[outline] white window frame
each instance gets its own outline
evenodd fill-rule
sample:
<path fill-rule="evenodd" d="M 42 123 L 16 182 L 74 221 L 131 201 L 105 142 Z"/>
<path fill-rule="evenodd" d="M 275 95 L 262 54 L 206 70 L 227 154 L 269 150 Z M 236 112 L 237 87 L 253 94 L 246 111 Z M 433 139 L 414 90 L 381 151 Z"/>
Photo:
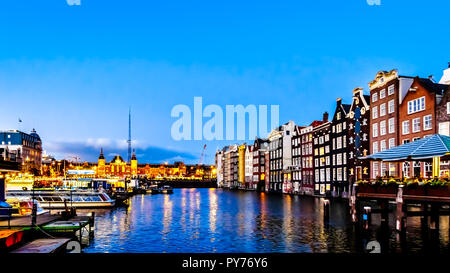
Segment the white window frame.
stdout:
<path fill-rule="evenodd" d="M 420 132 L 421 127 L 420 120 L 422 119 L 418 118 L 414 118 L 412 122 L 412 132 L 415 133 Z M 418 127 L 416 129 L 416 122 L 418 123 Z"/>
<path fill-rule="evenodd" d="M 382 99 L 386 97 L 386 89 L 382 89 L 381 91 L 380 89 L 380 94 L 379 98 Z"/>
<path fill-rule="evenodd" d="M 374 123 L 372 127 L 373 135 L 372 133 L 373 137 L 378 137 L 378 124 L 376 123 Z"/>
<path fill-rule="evenodd" d="M 395 91 L 395 87 L 393 83 L 392 86 L 391 84 L 388 88 L 388 96 L 392 95 L 392 93 L 393 95 Z"/>
<path fill-rule="evenodd" d="M 372 94 L 372 102 L 376 102 L 378 99 L 378 92 L 377 94 L 376 92 Z"/>
<path fill-rule="evenodd" d="M 404 121 L 402 123 L 402 135 L 405 135 L 410 133 L 410 121 L 408 120 Z"/>
<path fill-rule="evenodd" d="M 384 104 L 380 104 L 380 115 L 379 113 L 380 117 L 387 115 L 386 114 L 386 103 L 382 103 Z"/>
<path fill-rule="evenodd" d="M 393 99 L 389 101 L 388 104 L 388 114 L 394 113 L 395 111 L 395 103 L 394 99 Z"/>
<path fill-rule="evenodd" d="M 380 122 L 380 136 L 382 136 L 386 135 L 387 131 L 386 130 L 386 120 L 384 120 Z"/>
<path fill-rule="evenodd" d="M 389 134 L 395 133 L 395 118 L 390 118 L 388 121 L 388 130 Z"/>
<path fill-rule="evenodd" d="M 374 119 L 378 118 L 378 106 L 374 106 L 372 109 L 372 118 Z"/>
<path fill-rule="evenodd" d="M 427 115 L 423 117 L 423 130 L 431 130 L 432 128 L 432 115 L 430 114 L 431 115 Z M 429 126 L 427 126 L 427 118 L 429 118 Z"/>

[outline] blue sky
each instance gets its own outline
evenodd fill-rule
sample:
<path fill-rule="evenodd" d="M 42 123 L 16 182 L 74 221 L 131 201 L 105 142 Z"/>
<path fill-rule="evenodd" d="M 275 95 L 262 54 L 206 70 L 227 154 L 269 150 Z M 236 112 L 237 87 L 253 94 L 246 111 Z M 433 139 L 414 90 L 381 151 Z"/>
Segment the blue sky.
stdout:
<path fill-rule="evenodd" d="M 438 80 L 450 59 L 450 26 L 449 19 L 450 1 L 381 0 L 381 6 L 369 6 L 365 0 L 333 1 L 329 0 L 305 1 L 121 1 L 81 0 L 81 6 L 68 6 L 65 0 L 4 0 L 0 12 L 0 129 L 19 128 L 26 131 L 36 128 L 44 142 L 44 149 L 60 158 L 78 154 L 84 160 L 96 160 L 100 147 L 104 147 L 106 155 L 120 153 L 125 157 L 128 120 L 128 108 L 132 106 L 134 146 L 141 161 L 158 162 L 181 160 L 191 163 L 197 162 L 204 144 L 208 144 L 205 162 L 213 163 L 215 150 L 231 141 L 176 141 L 171 138 L 170 129 L 175 119 L 170 116 L 171 109 L 178 104 L 193 105 L 193 96 L 203 96 L 203 104 L 218 104 L 224 108 L 228 104 L 280 105 L 280 122 L 293 120 L 301 126 L 321 117 L 323 111 L 334 112 L 335 98 L 340 97 L 349 103 L 354 87 L 365 88 L 379 70 L 398 69 L 401 75 L 426 76 L 433 74 Z M 22 118 L 22 124 L 18 125 L 17 118 Z"/>

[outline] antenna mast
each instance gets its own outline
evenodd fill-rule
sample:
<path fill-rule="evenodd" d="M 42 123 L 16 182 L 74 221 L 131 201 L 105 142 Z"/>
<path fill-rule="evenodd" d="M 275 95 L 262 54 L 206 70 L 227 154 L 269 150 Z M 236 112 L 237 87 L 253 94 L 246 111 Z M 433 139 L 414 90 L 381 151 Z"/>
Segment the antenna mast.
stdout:
<path fill-rule="evenodd" d="M 128 142 L 128 163 L 131 163 L 131 149 L 132 151 L 131 142 L 131 106 L 129 109 L 129 126 L 128 139 L 127 144 Z"/>

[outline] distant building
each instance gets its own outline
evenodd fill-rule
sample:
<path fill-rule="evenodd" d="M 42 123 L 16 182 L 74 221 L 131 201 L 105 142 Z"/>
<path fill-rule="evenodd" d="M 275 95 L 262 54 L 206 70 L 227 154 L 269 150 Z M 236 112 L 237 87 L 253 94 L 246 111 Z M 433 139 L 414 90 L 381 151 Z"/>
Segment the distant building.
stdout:
<path fill-rule="evenodd" d="M 332 165 L 331 164 L 331 122 L 328 121 L 328 113 L 324 113 L 324 123 L 318 126 L 313 129 L 314 155 L 314 194 L 319 195 L 329 195 L 331 192 L 331 181 L 332 183 L 331 169 Z"/>
<path fill-rule="evenodd" d="M 224 150 L 220 150 L 216 152 L 215 157 L 217 184 L 218 187 L 220 188 L 224 186 L 224 165 L 223 167 L 224 160 L 223 156 L 224 154 Z"/>
<path fill-rule="evenodd" d="M 289 122 L 271 131 L 268 137 L 269 141 L 270 170 L 270 178 L 269 191 L 274 192 L 280 193 L 289 191 L 289 187 L 283 187 L 284 183 L 290 184 L 290 181 L 286 182 L 284 178 L 288 178 L 287 172 L 292 164 L 292 157 L 291 138 L 296 126 L 293 121 L 289 121 Z"/>
<path fill-rule="evenodd" d="M 297 126 L 293 133 L 291 146 L 292 148 L 292 167 L 291 172 L 293 191 L 294 194 L 299 194 L 300 192 L 300 188 L 302 180 L 302 156 L 301 129 L 305 128 Z"/>
<path fill-rule="evenodd" d="M 268 142 L 266 139 L 256 138 L 253 145 L 253 184 L 256 185 L 256 190 L 259 191 L 265 191 L 265 175 L 266 177 L 265 171 L 266 173 L 265 164 L 265 154 L 268 150 Z"/>
<path fill-rule="evenodd" d="M 0 131 L 0 153 L 3 154 L 9 158 L 14 161 L 19 162 L 22 172 L 27 172 L 32 174 L 39 175 L 41 171 L 42 161 L 42 144 L 41 140 L 39 136 L 34 129 L 29 134 L 16 130 Z"/>

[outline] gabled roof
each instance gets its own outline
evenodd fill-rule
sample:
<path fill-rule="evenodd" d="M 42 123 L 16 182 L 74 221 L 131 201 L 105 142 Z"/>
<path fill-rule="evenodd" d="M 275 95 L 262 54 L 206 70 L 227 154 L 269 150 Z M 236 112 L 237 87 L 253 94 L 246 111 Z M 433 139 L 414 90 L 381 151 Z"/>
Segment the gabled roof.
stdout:
<path fill-rule="evenodd" d="M 432 92 L 438 95 L 444 95 L 444 94 L 449 87 L 449 85 L 442 84 L 436 83 L 429 79 L 421 78 L 417 78 L 414 80 L 416 80 L 425 88 L 430 92 Z"/>

